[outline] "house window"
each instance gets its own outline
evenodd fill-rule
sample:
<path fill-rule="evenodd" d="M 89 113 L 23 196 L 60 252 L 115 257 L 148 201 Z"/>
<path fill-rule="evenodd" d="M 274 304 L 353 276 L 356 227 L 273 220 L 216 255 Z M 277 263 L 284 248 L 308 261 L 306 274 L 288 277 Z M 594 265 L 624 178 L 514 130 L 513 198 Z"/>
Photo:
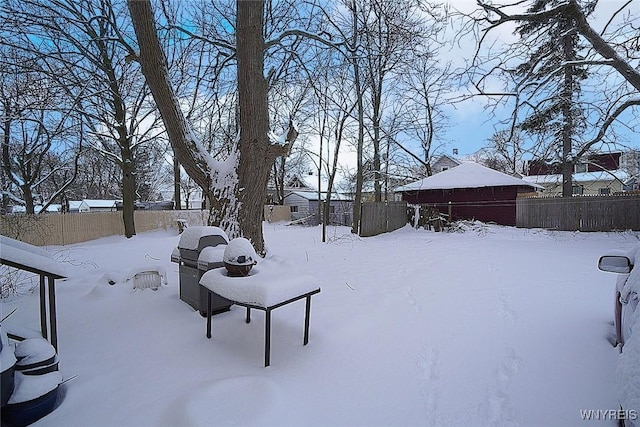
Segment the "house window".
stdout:
<path fill-rule="evenodd" d="M 334 214 L 335 212 L 335 207 L 334 205 L 330 205 L 329 208 L 329 212 L 330 214 Z"/>
<path fill-rule="evenodd" d="M 443 166 L 441 169 L 442 173 L 443 172 L 449 169 L 449 167 L 447 166 Z"/>
<path fill-rule="evenodd" d="M 607 195 L 611 194 L 611 189 L 609 188 L 599 188 L 599 194 L 603 195 Z"/>
<path fill-rule="evenodd" d="M 584 187 L 581 185 L 574 185 L 572 188 L 572 194 L 575 195 L 580 195 L 584 194 Z"/>
<path fill-rule="evenodd" d="M 574 169 L 575 171 L 575 173 L 580 173 L 587 172 L 587 164 L 585 163 L 579 163 L 577 164 L 576 164 Z"/>
<path fill-rule="evenodd" d="M 296 205 L 290 205 L 291 211 L 293 213 L 297 213 L 298 211 L 298 206 Z"/>

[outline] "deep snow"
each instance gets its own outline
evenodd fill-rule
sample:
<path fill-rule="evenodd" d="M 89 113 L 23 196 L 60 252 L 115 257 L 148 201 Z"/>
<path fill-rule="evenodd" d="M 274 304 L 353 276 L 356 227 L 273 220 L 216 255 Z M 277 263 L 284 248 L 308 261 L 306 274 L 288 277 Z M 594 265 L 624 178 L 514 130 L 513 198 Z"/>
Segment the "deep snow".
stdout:
<path fill-rule="evenodd" d="M 59 358 L 63 377 L 79 376 L 64 385 L 65 399 L 55 411 L 35 424 L 43 426 L 201 426 L 220 425 L 317 426 L 380 425 L 417 426 L 582 426 L 580 411 L 618 409 L 614 378 L 620 353 L 611 346 L 614 275 L 597 271 L 597 257 L 613 248 L 629 249 L 638 244 L 640 233 L 577 233 L 519 229 L 497 226 L 478 226 L 463 233 L 438 233 L 408 228 L 376 237 L 358 239 L 345 227 L 330 229 L 330 243 L 320 243 L 320 229 L 265 224 L 265 237 L 270 256 L 282 258 L 319 280 L 322 290 L 312 301 L 309 345 L 302 346 L 304 300 L 277 309 L 272 314 L 271 367 L 263 368 L 264 314 L 256 311 L 249 325 L 244 322 L 245 310 L 240 307 L 213 317 L 212 340 L 205 339 L 206 320 L 178 297 L 178 268 L 169 258 L 179 239 L 176 230 L 145 233 L 129 239 L 115 236 L 75 245 L 47 248 L 64 261 L 70 279 L 57 282 Z M 37 292 L 1 302 L 3 316 L 18 307 L 6 322 L 39 329 Z M 154 262 L 167 270 L 168 285 L 156 290 L 133 290 L 127 273 Z"/>

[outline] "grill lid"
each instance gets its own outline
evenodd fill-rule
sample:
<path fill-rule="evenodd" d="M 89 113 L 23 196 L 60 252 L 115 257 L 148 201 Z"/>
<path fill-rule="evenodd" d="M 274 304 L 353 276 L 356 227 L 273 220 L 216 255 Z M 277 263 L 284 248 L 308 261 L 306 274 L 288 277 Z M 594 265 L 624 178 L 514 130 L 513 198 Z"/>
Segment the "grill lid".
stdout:
<path fill-rule="evenodd" d="M 177 248 L 198 251 L 207 246 L 216 246 L 220 244 L 228 244 L 229 240 L 225 232 L 220 228 L 212 226 L 194 226 L 186 229 L 182 232 Z"/>

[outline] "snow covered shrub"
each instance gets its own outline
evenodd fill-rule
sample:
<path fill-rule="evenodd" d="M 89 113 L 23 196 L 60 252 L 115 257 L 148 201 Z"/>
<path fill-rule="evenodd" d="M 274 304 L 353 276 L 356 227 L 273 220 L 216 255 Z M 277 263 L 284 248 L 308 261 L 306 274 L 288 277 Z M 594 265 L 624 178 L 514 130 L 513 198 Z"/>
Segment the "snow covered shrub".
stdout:
<path fill-rule="evenodd" d="M 448 232 L 452 233 L 454 232 L 463 233 L 467 231 L 474 232 L 480 236 L 484 236 L 489 233 L 488 224 L 479 221 L 471 220 L 460 220 L 452 222 L 449 226 Z"/>

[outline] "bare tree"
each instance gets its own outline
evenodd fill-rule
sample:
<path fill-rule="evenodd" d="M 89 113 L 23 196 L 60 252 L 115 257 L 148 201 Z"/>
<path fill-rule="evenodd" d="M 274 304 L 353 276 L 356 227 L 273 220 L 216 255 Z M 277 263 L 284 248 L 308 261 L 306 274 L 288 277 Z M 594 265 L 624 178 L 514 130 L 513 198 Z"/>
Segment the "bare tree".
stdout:
<path fill-rule="evenodd" d="M 48 78 L 66 92 L 66 96 L 80 99 L 75 110 L 84 116 L 85 130 L 90 134 L 92 147 L 117 164 L 121 171 L 121 194 L 123 202 L 123 218 L 126 237 L 136 234 L 133 214 L 136 195 L 136 152 L 146 142 L 152 138 L 154 113 L 147 101 L 148 93 L 136 70 L 137 64 L 129 60 L 134 53 L 128 43 L 126 14 L 123 5 L 107 0 L 34 0 L 16 1 L 10 0 L 2 6 L 2 14 L 11 24 L 13 36 L 10 43 L 14 47 L 41 59 L 46 65 Z"/>
<path fill-rule="evenodd" d="M 366 77 L 366 85 L 370 96 L 371 120 L 372 133 L 371 140 L 373 148 L 372 163 L 374 183 L 374 199 L 377 203 L 382 200 L 381 193 L 381 146 L 382 140 L 381 123 L 384 112 L 384 102 L 388 97 L 389 90 L 387 87 L 392 76 L 401 76 L 413 59 L 416 45 L 421 44 L 421 37 L 425 32 L 423 15 L 414 2 L 403 0 L 376 0 L 362 2 L 357 18 L 362 21 L 361 30 L 363 34 L 361 54 L 366 58 L 364 70 Z"/>
<path fill-rule="evenodd" d="M 495 166 L 499 166 L 493 168 L 510 174 L 514 174 L 518 173 L 518 166 L 527 150 L 526 150 L 520 133 L 513 133 L 509 130 L 504 130 L 495 133 L 491 138 L 489 145 L 491 150 L 495 156 Z"/>
<path fill-rule="evenodd" d="M 354 136 L 353 127 L 358 124 L 354 119 L 353 114 L 358 102 L 354 98 L 353 89 L 349 90 L 351 77 L 349 61 L 334 52 L 326 52 L 320 59 L 321 65 L 314 70 L 313 88 L 318 106 L 316 114 L 317 130 L 320 142 L 318 154 L 316 160 L 318 176 L 327 176 L 326 192 L 321 191 L 320 180 L 318 184 L 318 198 L 320 202 L 318 208 L 318 214 L 322 221 L 322 242 L 326 242 L 326 228 L 329 223 L 330 217 L 331 202 L 335 187 L 336 176 L 339 169 L 339 153 L 345 139 Z"/>
<path fill-rule="evenodd" d="M 2 48 L 4 58 L 0 63 L 0 77 L 3 83 L 0 87 L 0 107 L 2 111 L 2 171 L 6 180 L 19 190 L 15 193 L 10 193 L 14 201 L 24 205 L 27 213 L 35 214 L 35 204 L 39 204 L 42 212 L 55 201 L 73 181 L 78 169 L 78 156 L 81 149 L 80 138 L 76 136 L 77 129 L 74 108 L 71 102 L 65 106 L 66 99 L 43 71 L 38 60 L 22 55 L 14 49 Z M 49 191 L 42 191 L 45 187 Z"/>
<path fill-rule="evenodd" d="M 446 119 L 441 107 L 446 101 L 445 96 L 451 89 L 450 85 L 451 75 L 450 66 L 446 64 L 440 68 L 435 52 L 426 52 L 414 57 L 412 63 L 402 77 L 405 97 L 400 113 L 405 121 L 404 132 L 410 139 L 419 142 L 422 152 L 422 163 L 425 167 L 427 176 L 432 176 L 431 161 L 434 150 L 434 141 L 437 134 L 446 128 Z"/>

